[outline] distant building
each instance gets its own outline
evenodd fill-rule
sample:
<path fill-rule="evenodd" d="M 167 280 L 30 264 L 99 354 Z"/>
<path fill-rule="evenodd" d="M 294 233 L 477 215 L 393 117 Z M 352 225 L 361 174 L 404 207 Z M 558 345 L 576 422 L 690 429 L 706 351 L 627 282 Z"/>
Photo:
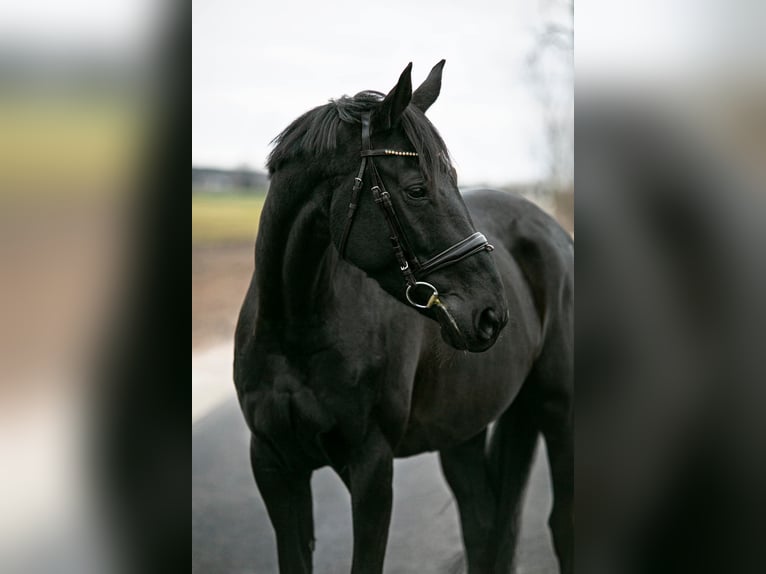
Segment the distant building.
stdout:
<path fill-rule="evenodd" d="M 196 167 L 192 166 L 192 191 L 224 191 L 236 189 L 241 190 L 261 191 L 266 189 L 268 185 L 268 175 L 263 172 L 244 168 L 231 170 L 211 168 Z"/>

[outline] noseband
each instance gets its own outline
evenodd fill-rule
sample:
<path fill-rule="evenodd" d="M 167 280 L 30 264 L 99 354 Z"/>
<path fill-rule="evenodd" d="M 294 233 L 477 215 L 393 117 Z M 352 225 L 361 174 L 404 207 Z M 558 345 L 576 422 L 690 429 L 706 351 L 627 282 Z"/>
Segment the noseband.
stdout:
<path fill-rule="evenodd" d="M 371 142 L 371 112 L 367 111 L 361 114 L 362 135 L 361 164 L 353 186 L 347 213 L 347 218 L 340 244 L 340 256 L 344 257 L 365 173 L 368 166 L 372 185 L 370 189 L 375 202 L 381 209 L 389 229 L 393 251 L 407 285 L 405 295 L 410 304 L 418 308 L 427 309 L 439 303 L 439 293 L 433 285 L 420 279 L 431 273 L 457 263 L 470 256 L 483 251 L 492 252 L 493 248 L 482 233 L 476 232 L 456 243 L 424 262 L 419 261 L 410 247 L 391 200 L 390 194 L 386 190 L 372 157 L 389 156 L 417 157 L 418 153 L 385 149 L 373 149 Z M 421 302 L 417 300 L 417 290 L 422 288 L 428 289 L 428 297 Z"/>

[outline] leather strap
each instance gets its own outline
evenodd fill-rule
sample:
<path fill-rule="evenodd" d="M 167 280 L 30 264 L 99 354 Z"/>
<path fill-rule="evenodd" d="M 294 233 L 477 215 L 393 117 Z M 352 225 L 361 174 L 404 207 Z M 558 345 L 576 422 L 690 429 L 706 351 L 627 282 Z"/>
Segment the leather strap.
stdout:
<path fill-rule="evenodd" d="M 446 266 L 454 264 L 464 259 L 481 251 L 492 251 L 494 248 L 488 242 L 485 236 L 480 232 L 476 232 L 431 258 L 421 265 L 418 270 L 418 275 L 423 276 Z"/>
<path fill-rule="evenodd" d="M 407 256 L 411 256 L 402 227 L 398 219 L 389 194 L 386 190 L 373 159 L 370 157 L 369 162 L 372 185 L 371 190 L 375 202 L 381 209 L 389 229 L 389 238 L 401 272 L 408 285 L 414 285 L 416 281 Z M 372 149 L 370 134 L 371 112 L 364 112 L 361 117 L 362 123 L 362 149 L 368 151 L 378 151 Z"/>
<path fill-rule="evenodd" d="M 365 150 L 363 149 L 360 153 L 360 157 L 385 156 L 397 156 L 416 157 L 419 155 L 415 152 L 399 151 L 395 150 L 378 148 L 380 149 L 373 149 Z"/>
<path fill-rule="evenodd" d="M 340 253 L 341 257 L 345 257 L 345 253 L 355 213 L 358 206 L 359 194 L 363 184 L 363 179 L 367 161 L 366 158 L 362 158 L 361 164 L 352 189 L 351 197 L 347 212 L 346 220 L 343 233 L 341 238 L 340 249 Z"/>

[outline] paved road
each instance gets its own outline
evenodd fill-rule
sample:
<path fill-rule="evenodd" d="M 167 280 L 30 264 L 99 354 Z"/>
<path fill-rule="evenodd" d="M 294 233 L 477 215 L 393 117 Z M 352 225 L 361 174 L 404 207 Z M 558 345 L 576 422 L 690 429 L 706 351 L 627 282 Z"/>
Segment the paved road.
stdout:
<path fill-rule="evenodd" d="M 248 434 L 235 400 L 230 397 L 193 423 L 192 431 L 192 574 L 269 574 L 277 572 L 274 536 L 264 507 L 251 476 L 248 461 Z M 384 572 L 390 574 L 450 572 L 462 552 L 456 507 L 440 473 L 437 456 L 430 454 L 396 461 L 395 469 L 393 514 Z M 313 483 L 316 535 L 314 570 L 317 574 L 332 574 L 349 572 L 352 543 L 349 498 L 344 486 L 331 471 L 324 469 L 314 474 Z M 546 574 L 556 572 L 555 560 L 545 522 L 550 504 L 550 493 L 544 449 L 539 448 L 525 507 L 520 545 L 520 573 Z"/>

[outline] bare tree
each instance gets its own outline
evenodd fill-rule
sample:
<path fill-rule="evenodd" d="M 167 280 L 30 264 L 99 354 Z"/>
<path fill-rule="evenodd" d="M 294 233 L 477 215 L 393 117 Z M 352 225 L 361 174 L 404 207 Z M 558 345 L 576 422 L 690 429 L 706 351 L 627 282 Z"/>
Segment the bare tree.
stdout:
<path fill-rule="evenodd" d="M 531 86 L 542 108 L 546 142 L 546 161 L 551 182 L 555 188 L 564 189 L 571 188 L 574 175 L 574 153 L 573 149 L 574 129 L 573 8 L 573 0 L 540 0 L 540 9 L 542 24 L 536 34 L 536 42 L 527 57 L 527 67 Z"/>

